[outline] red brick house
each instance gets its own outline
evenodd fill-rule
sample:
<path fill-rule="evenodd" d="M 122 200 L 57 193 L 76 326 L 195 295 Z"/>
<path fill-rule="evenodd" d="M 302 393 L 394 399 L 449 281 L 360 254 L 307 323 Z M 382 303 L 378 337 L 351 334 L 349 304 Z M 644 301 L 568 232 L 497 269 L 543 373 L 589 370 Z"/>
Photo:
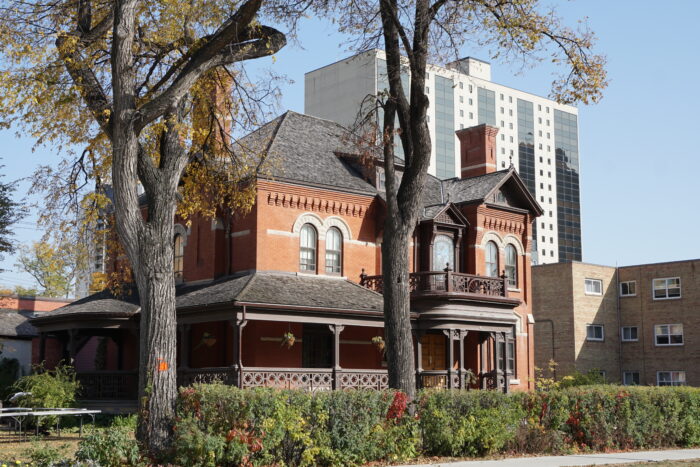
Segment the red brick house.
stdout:
<path fill-rule="evenodd" d="M 228 237 L 219 220 L 197 219 L 188 227 L 176 220 L 175 257 L 178 327 L 178 379 L 183 383 L 216 379 L 243 387 L 270 386 L 314 389 L 387 387 L 386 364 L 375 338 L 383 334 L 381 251 L 384 205 L 381 167 L 360 166 L 344 136 L 347 131 L 335 123 L 289 111 L 266 125 L 252 136 L 265 144 L 269 157 L 276 159 L 271 173 L 258 179 L 256 203 L 249 214 L 235 218 Z M 419 385 L 458 388 L 529 389 L 533 372 L 530 257 L 532 221 L 543 212 L 513 168 L 495 172 L 494 156 L 496 128 L 481 126 L 458 131 L 462 146 L 463 179 L 439 180 L 429 175 L 425 190 L 423 215 L 416 227 L 411 249 L 412 319 Z M 50 335 L 63 341 L 66 355 L 74 359 L 87 398 L 135 398 L 138 357 L 138 299 L 135 294 L 118 300 L 103 291 L 33 321 L 44 341 Z M 100 367 L 95 369 L 94 335 L 103 337 Z M 288 332 L 294 336 L 293 346 L 282 339 Z M 469 383 L 469 370 L 477 378 Z"/>

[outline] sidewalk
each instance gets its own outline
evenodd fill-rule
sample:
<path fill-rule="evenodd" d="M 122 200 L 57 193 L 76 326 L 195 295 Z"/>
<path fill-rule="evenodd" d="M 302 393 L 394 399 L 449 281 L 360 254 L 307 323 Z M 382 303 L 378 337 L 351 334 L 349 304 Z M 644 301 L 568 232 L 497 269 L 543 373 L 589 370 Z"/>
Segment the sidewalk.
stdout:
<path fill-rule="evenodd" d="M 554 456 L 510 458 L 499 460 L 466 461 L 430 464 L 411 465 L 406 467 L 434 467 L 438 466 L 461 467 L 477 467 L 481 466 L 488 467 L 544 467 L 579 466 L 616 464 L 638 462 L 654 462 L 674 460 L 700 459 L 700 449 L 676 449 L 678 450 L 645 451 L 580 455 Z"/>

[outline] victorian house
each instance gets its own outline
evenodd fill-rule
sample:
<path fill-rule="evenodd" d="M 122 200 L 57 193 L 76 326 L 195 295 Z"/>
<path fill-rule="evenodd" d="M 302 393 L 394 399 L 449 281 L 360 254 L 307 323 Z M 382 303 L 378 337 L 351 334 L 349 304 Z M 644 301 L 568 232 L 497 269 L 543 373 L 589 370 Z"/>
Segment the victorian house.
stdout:
<path fill-rule="evenodd" d="M 256 203 L 249 214 L 236 217 L 228 234 L 219 220 L 195 219 L 189 227 L 176 220 L 174 271 L 177 277 L 178 377 L 181 384 L 216 379 L 243 387 L 265 386 L 319 390 L 354 388 L 383 388 L 387 386 L 386 362 L 383 353 L 383 313 L 381 265 L 382 226 L 385 210 L 382 167 L 362 165 L 345 138 L 346 130 L 339 124 L 289 111 L 252 134 L 276 160 L 271 173 L 258 178 Z M 505 391 L 530 388 L 534 366 L 530 255 L 533 220 L 543 212 L 513 168 L 495 171 L 496 128 L 482 125 L 457 131 L 461 144 L 462 178 L 443 180 L 428 176 L 420 218 L 410 248 L 411 321 L 413 325 L 418 385 L 425 387 L 495 389 Z M 62 355 L 74 359 L 85 399 L 135 400 L 137 384 L 139 307 L 135 293 L 118 299 L 104 292 L 84 298 L 32 321 L 39 333 L 37 359 L 49 360 L 48 347 L 60 345 Z"/>

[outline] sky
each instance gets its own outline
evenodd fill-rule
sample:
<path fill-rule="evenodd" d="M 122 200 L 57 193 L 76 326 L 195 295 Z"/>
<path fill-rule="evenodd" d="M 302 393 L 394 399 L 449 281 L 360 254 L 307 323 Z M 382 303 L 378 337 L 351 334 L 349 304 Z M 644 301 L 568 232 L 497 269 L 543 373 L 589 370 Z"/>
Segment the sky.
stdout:
<path fill-rule="evenodd" d="M 697 20 L 700 15 L 700 2 L 693 0 L 670 0 L 666 2 L 643 0 L 579 0 L 553 2 L 565 23 L 573 25 L 584 16 L 599 39 L 596 50 L 607 56 L 609 85 L 600 104 L 579 107 L 579 133 L 583 260 L 587 262 L 615 266 L 700 258 L 698 191 L 698 175 L 700 171 L 700 146 L 696 143 L 700 129 L 700 94 L 697 90 L 700 73 L 700 54 L 696 40 Z M 286 110 L 304 111 L 304 73 L 352 55 L 332 24 L 312 18 L 302 24 L 298 45 L 290 44 L 276 55 L 275 60 L 261 59 L 248 68 L 252 75 L 264 76 L 268 68 L 285 75 L 290 82 L 284 85 L 279 114 Z M 487 51 L 470 47 L 468 43 L 461 49 L 461 56 L 471 56 L 492 62 L 492 81 L 542 96 L 549 94 L 554 69 L 546 62 L 525 70 L 507 63 L 492 61 Z M 0 131 L 0 156 L 6 181 L 29 176 L 37 165 L 58 161 L 51 147 L 32 150 L 33 142 L 25 138 L 16 138 L 14 130 Z M 32 286 L 33 278 L 16 270 L 16 257 L 8 255 L 0 263 L 0 285 Z M 22 243 L 37 240 L 42 232 L 31 216 L 16 227 L 17 237 Z M 19 199 L 28 187 L 28 182 L 20 182 Z"/>

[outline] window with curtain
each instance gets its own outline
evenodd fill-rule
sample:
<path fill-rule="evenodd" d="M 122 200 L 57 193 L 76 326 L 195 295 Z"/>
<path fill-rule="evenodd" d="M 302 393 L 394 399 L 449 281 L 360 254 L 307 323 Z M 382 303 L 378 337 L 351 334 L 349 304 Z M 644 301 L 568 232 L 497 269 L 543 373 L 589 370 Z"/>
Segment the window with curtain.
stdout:
<path fill-rule="evenodd" d="M 508 245 L 505 250 L 505 273 L 507 277 L 508 285 L 510 287 L 517 288 L 517 251 L 513 245 Z"/>
<path fill-rule="evenodd" d="M 302 228 L 300 234 L 300 271 L 316 271 L 317 234 L 316 228 L 309 224 L 305 224 Z"/>
<path fill-rule="evenodd" d="M 486 275 L 492 277 L 498 277 L 499 273 L 498 272 L 499 268 L 498 259 L 498 248 L 494 242 L 489 241 L 486 246 Z"/>
<path fill-rule="evenodd" d="M 173 267 L 175 280 L 178 282 L 183 281 L 184 252 L 184 245 L 183 238 L 181 234 L 176 234 L 174 237 L 173 249 L 174 259 Z"/>
<path fill-rule="evenodd" d="M 325 254 L 326 262 L 326 273 L 331 274 L 340 275 L 342 271 L 342 248 L 343 240 L 342 235 L 339 229 L 333 227 L 328 230 L 326 234 L 326 250 Z"/>

